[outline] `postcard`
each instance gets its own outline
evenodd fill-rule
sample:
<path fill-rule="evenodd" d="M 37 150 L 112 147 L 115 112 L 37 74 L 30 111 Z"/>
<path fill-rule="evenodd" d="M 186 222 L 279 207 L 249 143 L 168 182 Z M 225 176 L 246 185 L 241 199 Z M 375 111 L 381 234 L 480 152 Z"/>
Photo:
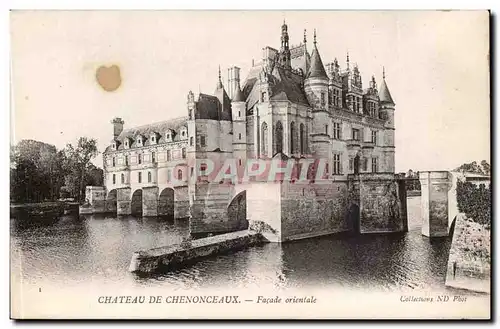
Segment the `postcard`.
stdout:
<path fill-rule="evenodd" d="M 10 189 L 11 319 L 491 319 L 490 29 L 489 11 L 159 11 L 39 11 L 11 10 L 11 94 Z"/>

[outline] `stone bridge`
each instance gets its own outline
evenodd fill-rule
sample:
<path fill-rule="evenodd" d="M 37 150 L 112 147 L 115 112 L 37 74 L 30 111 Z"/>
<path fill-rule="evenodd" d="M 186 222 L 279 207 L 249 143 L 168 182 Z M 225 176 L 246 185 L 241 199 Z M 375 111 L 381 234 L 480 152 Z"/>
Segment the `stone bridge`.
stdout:
<path fill-rule="evenodd" d="M 419 173 L 419 178 L 421 186 L 421 206 L 422 228 L 422 235 L 430 237 L 441 237 L 448 236 L 453 227 L 456 218 L 459 213 L 457 202 L 457 194 L 456 190 L 458 181 L 467 181 L 478 185 L 483 184 L 489 186 L 491 177 L 473 174 L 451 171 L 424 171 Z"/>

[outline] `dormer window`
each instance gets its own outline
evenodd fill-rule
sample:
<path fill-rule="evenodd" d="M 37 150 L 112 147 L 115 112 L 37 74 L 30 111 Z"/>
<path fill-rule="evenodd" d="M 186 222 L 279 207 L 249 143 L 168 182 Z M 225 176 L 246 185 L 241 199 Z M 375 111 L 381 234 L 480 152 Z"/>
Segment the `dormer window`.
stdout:
<path fill-rule="evenodd" d="M 188 135 L 187 137 L 188 134 L 187 133 L 187 128 L 184 126 L 183 125 L 180 129 L 180 135 L 182 139 L 187 139 Z"/>
<path fill-rule="evenodd" d="M 143 142 L 142 136 L 139 136 L 136 141 L 137 146 L 142 146 Z"/>
<path fill-rule="evenodd" d="M 128 137 L 125 141 L 125 148 L 129 148 L 130 147 Z"/>
<path fill-rule="evenodd" d="M 165 134 L 165 139 L 167 142 L 171 142 L 173 139 L 173 134 L 172 129 L 171 131 L 170 129 L 166 131 Z"/>
<path fill-rule="evenodd" d="M 115 150 L 116 150 L 117 146 L 116 148 L 116 143 L 113 143 L 112 145 L 112 149 Z"/>
<path fill-rule="evenodd" d="M 150 136 L 150 143 L 153 144 L 157 144 L 158 140 L 158 136 L 156 132 L 155 134 L 154 131 Z"/>

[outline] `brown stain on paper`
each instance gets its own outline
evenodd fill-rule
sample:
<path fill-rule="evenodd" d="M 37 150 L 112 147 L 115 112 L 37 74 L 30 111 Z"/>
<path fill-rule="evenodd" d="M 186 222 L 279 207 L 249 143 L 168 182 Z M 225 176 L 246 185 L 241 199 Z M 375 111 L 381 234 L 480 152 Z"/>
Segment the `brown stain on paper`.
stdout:
<path fill-rule="evenodd" d="M 120 87 L 121 83 L 121 78 L 120 69 L 117 65 L 107 66 L 102 65 L 97 69 L 96 74 L 96 79 L 99 85 L 106 91 L 111 92 L 116 90 Z"/>

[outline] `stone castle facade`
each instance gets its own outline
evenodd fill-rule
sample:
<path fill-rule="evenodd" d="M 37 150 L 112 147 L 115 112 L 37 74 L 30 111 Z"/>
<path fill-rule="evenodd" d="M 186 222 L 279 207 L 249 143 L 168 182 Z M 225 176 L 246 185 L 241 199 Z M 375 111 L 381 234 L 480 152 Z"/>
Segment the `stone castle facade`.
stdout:
<path fill-rule="evenodd" d="M 222 82 L 220 68 L 214 95 L 187 93 L 187 116 L 143 126 L 125 129 L 123 119 L 113 119 L 113 140 L 103 153 L 104 161 L 106 210 L 122 214 L 163 215 L 172 214 L 176 217 L 190 217 L 192 232 L 220 232 L 242 228 L 252 215 L 267 217 L 255 206 L 251 212 L 248 192 L 256 200 L 262 193 L 276 196 L 276 212 L 283 215 L 278 217 L 279 225 L 270 225 L 274 231 L 282 231 L 288 201 L 296 207 L 294 200 L 317 202 L 324 199 L 324 205 L 310 204 L 312 213 L 319 218 L 325 210 L 336 223 L 331 227 L 318 221 L 320 234 L 346 230 L 349 225 L 344 219 L 349 217 L 351 199 L 356 201 L 359 208 L 359 177 L 371 177 L 367 182 L 396 184 L 394 139 L 395 133 L 394 117 L 395 105 L 385 80 L 385 73 L 379 87 L 373 75 L 364 89 L 359 67 L 350 63 L 348 54 L 345 68 L 341 69 L 337 59 L 324 65 L 320 54 L 315 30 L 311 55 L 308 49 L 305 31 L 303 42 L 296 46 L 289 46 L 288 26 L 284 23 L 281 28 L 281 45 L 279 50 L 269 47 L 263 48 L 262 61 L 253 64 L 246 78 L 242 82 L 239 67 L 229 67 L 226 87 Z M 326 160 L 325 174 L 332 184 L 321 187 L 299 187 L 291 182 L 234 185 L 228 186 L 202 180 L 192 181 L 197 159 L 212 159 L 216 164 L 232 157 L 239 166 L 244 166 L 249 159 L 272 159 L 277 157 L 290 159 L 319 158 Z M 308 235 L 300 225 L 292 235 L 300 236 Z M 254 221 L 269 227 L 267 222 L 255 217 Z M 342 200 L 341 206 L 334 200 Z"/>

